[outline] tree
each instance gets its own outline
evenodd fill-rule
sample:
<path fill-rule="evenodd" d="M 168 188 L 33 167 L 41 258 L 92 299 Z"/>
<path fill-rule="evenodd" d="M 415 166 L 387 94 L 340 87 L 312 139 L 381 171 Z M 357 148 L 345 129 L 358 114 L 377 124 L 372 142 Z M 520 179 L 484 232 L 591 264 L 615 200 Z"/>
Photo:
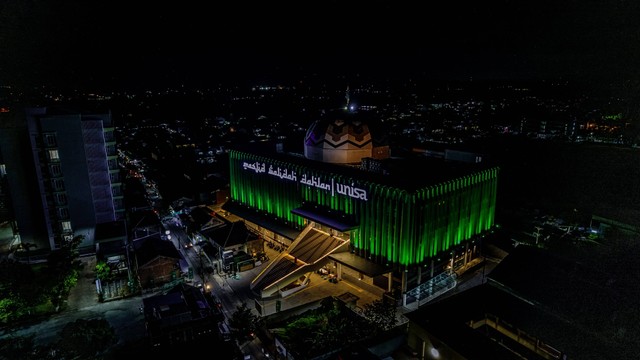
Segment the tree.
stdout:
<path fill-rule="evenodd" d="M 115 331 L 105 319 L 81 319 L 74 322 L 68 322 L 58 334 L 59 340 L 48 345 L 36 345 L 34 339 L 36 334 L 30 334 L 26 336 L 10 336 L 0 339 L 0 358 L 10 360 L 53 360 L 76 359 L 99 359 L 104 358 L 101 354 L 105 353 L 111 346 L 117 343 L 117 338 Z"/>
<path fill-rule="evenodd" d="M 35 334 L 31 334 L 28 336 L 11 336 L 0 339 L 0 351 L 3 359 L 30 359 L 29 354 L 33 353 L 35 346 L 34 340 Z"/>
<path fill-rule="evenodd" d="M 66 273 L 70 270 L 80 270 L 79 252 L 78 250 L 80 243 L 84 240 L 84 235 L 79 235 L 68 241 L 64 241 L 60 247 L 60 248 L 54 250 L 48 255 L 47 262 L 49 269 L 55 273 Z"/>
<path fill-rule="evenodd" d="M 65 275 L 64 277 L 58 276 L 55 283 L 50 290 L 50 299 L 51 303 L 55 308 L 56 312 L 60 310 L 60 308 L 64 301 L 68 296 L 72 288 L 76 286 L 78 278 L 78 274 L 77 270 Z"/>
<path fill-rule="evenodd" d="M 20 298 L 25 305 L 31 306 L 39 304 L 43 301 L 42 290 L 41 284 L 37 281 L 38 277 L 31 265 L 26 264 L 10 259 L 0 260 L 0 294 L 12 294 L 13 297 Z"/>
<path fill-rule="evenodd" d="M 366 319 L 378 329 L 384 331 L 389 330 L 396 325 L 397 321 L 395 304 L 390 302 L 379 299 L 364 305 L 363 314 Z"/>
<path fill-rule="evenodd" d="M 229 322 L 229 324 L 235 332 L 238 339 L 246 339 L 254 335 L 258 324 L 258 317 L 250 311 L 245 301 L 240 305 L 238 305 Z"/>
<path fill-rule="evenodd" d="M 96 278 L 102 281 L 107 281 L 111 279 L 112 275 L 110 266 L 104 261 L 98 261 L 96 264 L 95 270 Z"/>
<path fill-rule="evenodd" d="M 331 297 L 327 297 L 321 301 L 319 308 L 309 310 L 293 318 L 288 319 L 282 328 L 277 328 L 273 331 L 286 343 L 289 350 L 303 358 L 311 358 L 330 349 L 340 349 L 368 338 L 375 334 L 376 328 L 370 325 L 368 321 L 354 312 L 341 301 Z"/>
<path fill-rule="evenodd" d="M 106 351 L 108 348 L 117 343 L 117 338 L 114 328 L 109 324 L 107 319 L 80 319 L 66 324 L 59 334 L 60 339 L 57 343 L 57 347 L 62 354 L 68 355 L 67 358 L 80 358 L 84 359 L 95 358 L 95 356 Z"/>
<path fill-rule="evenodd" d="M 12 294 L 9 294 L 0 299 L 0 323 L 5 324 L 9 324 L 20 319 L 28 313 L 29 307 L 25 305 L 21 298 L 17 297 Z"/>
<path fill-rule="evenodd" d="M 35 307 L 48 299 L 38 276 L 30 265 L 9 259 L 5 259 L 0 262 L 0 304 L 0 324 L 10 324 L 20 320 L 30 315 Z"/>
<path fill-rule="evenodd" d="M 57 312 L 60 308 L 60 306 L 68 295 L 70 291 L 77 283 L 79 271 L 81 267 L 78 248 L 84 238 L 83 234 L 75 237 L 72 240 L 64 242 L 60 248 L 53 251 L 49 254 L 47 263 L 49 278 L 51 286 L 49 294 L 51 303 L 55 308 Z"/>

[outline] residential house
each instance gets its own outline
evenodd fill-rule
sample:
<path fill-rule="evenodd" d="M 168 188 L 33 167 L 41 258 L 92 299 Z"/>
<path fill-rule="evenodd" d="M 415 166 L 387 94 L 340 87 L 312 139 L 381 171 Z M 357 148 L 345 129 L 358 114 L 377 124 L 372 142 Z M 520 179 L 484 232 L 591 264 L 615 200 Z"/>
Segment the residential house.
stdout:
<path fill-rule="evenodd" d="M 181 268 L 181 264 L 182 256 L 171 241 L 162 239 L 159 235 L 147 237 L 133 242 L 134 246 L 134 264 L 139 284 L 142 288 L 153 288 L 174 281 L 179 281 L 183 276 Z"/>
<path fill-rule="evenodd" d="M 183 345 L 187 343 L 200 342 L 202 346 L 215 346 L 217 351 L 228 351 L 232 353 L 232 349 L 225 349 L 217 348 L 225 345 L 220 341 L 216 341 L 219 337 L 217 324 L 221 320 L 215 307 L 210 304 L 205 295 L 200 289 L 184 283 L 180 283 L 163 293 L 148 297 L 143 299 L 143 310 L 148 338 L 152 346 L 162 346 Z"/>

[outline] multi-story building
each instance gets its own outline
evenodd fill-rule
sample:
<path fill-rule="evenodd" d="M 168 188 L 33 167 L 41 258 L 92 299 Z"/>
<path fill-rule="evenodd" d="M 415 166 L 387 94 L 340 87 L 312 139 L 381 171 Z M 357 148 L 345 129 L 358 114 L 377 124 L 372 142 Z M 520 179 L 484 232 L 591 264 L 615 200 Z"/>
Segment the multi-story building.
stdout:
<path fill-rule="evenodd" d="M 13 215 L 22 244 L 29 244 L 32 250 L 47 251 L 59 248 L 63 241 L 79 236 L 84 237 L 79 249 L 89 252 L 95 251 L 94 236 L 96 224 L 111 222 L 123 218 L 124 210 L 113 125 L 110 113 L 93 113 L 71 112 L 45 107 L 37 107 L 3 118 L 3 125 L 0 129 L 0 151 L 3 155 L 6 172 L 8 189 L 13 207 Z"/>
<path fill-rule="evenodd" d="M 338 279 L 348 279 L 373 292 L 401 294 L 404 305 L 411 303 L 418 304 L 428 298 L 455 286 L 454 270 L 467 264 L 480 254 L 480 242 L 483 235 L 492 230 L 494 223 L 499 168 L 486 163 L 433 159 L 418 155 L 411 158 L 394 157 L 384 142 L 378 143 L 366 120 L 351 113 L 343 113 L 335 117 L 331 114 L 311 125 L 305 137 L 304 155 L 286 152 L 274 146 L 272 151 L 262 148 L 237 148 L 230 151 L 230 199 L 222 208 L 243 218 L 248 226 L 268 241 L 285 250 L 268 264 L 252 284 L 252 291 L 263 297 L 284 296 L 297 285 L 304 286 L 306 278 L 313 272 L 327 272 Z"/>

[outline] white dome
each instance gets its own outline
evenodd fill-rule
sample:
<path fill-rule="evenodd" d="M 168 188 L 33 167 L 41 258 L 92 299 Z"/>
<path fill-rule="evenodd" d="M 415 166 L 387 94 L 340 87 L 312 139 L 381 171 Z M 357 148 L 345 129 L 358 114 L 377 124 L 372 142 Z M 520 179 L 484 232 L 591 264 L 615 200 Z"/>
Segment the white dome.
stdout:
<path fill-rule="evenodd" d="M 368 125 L 359 119 L 350 118 L 350 114 L 337 118 L 316 120 L 306 132 L 304 144 L 304 154 L 306 158 L 326 162 L 344 164 L 360 163 L 362 158 L 372 156 L 372 151 L 374 147 L 372 135 Z"/>

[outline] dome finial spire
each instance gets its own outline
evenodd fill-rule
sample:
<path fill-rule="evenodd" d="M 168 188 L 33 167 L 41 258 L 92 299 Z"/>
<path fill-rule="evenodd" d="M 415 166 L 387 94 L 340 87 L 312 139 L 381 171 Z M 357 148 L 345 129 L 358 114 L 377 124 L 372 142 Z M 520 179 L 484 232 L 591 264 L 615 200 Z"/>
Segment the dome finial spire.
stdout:
<path fill-rule="evenodd" d="M 349 86 L 347 85 L 345 94 L 346 104 L 345 109 L 348 110 L 349 110 L 350 102 L 350 93 Z"/>

